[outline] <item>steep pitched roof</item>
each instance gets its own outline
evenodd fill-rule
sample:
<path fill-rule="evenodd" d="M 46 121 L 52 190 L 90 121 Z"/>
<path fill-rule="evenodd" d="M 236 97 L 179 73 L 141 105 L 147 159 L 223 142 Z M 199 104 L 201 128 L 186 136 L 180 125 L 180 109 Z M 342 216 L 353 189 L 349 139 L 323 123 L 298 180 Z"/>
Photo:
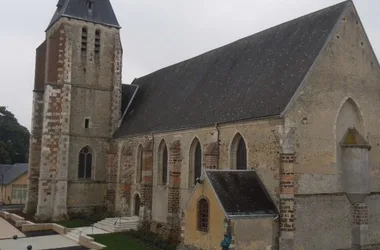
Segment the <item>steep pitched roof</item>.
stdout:
<path fill-rule="evenodd" d="M 277 214 L 278 212 L 273 202 L 261 181 L 256 172 L 252 170 L 207 170 L 206 174 L 227 215 L 230 216 L 244 216 L 266 214 Z"/>
<path fill-rule="evenodd" d="M 7 168 L 7 171 L 2 173 L 1 174 L 1 175 L 4 174 L 4 176 L 2 180 L 0 176 L 0 186 L 3 180 L 3 185 L 7 185 L 11 183 L 23 175 L 28 172 L 28 164 L 26 163 L 16 163 L 18 164 L 10 165 L 0 165 L 0 169 L 5 168 L 3 169 Z"/>
<path fill-rule="evenodd" d="M 47 29 L 48 29 L 61 17 L 66 17 L 88 21 L 90 22 L 102 24 L 114 27 L 120 28 L 118 21 L 111 5 L 110 0 L 59 0 L 57 4 L 57 8 L 55 13 Z M 92 3 L 91 9 L 89 9 L 88 2 Z"/>
<path fill-rule="evenodd" d="M 122 84 L 122 89 L 121 94 L 122 98 L 121 99 L 121 111 L 122 115 L 123 113 L 132 99 L 135 92 L 137 88 L 137 86 L 136 85 L 126 84 Z"/>
<path fill-rule="evenodd" d="M 348 2 L 343 2 L 263 31 L 183 62 L 176 64 L 135 80 L 133 83 L 140 87 L 129 110 L 114 137 L 118 137 L 164 131 L 208 126 L 221 123 L 280 115 L 289 102 L 322 49 Z"/>

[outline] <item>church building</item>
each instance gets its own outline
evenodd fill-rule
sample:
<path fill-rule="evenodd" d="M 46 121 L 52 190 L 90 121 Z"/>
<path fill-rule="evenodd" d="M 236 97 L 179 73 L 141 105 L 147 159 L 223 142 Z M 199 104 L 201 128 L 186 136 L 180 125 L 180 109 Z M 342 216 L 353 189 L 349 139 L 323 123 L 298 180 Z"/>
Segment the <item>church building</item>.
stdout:
<path fill-rule="evenodd" d="M 57 221 L 73 216 L 107 212 L 116 216 L 136 216 L 144 227 L 163 236 L 197 249 L 218 249 L 225 232 L 232 235 L 231 249 L 327 250 L 380 249 L 380 101 L 380 66 L 352 1 L 345 1 L 276 26 L 139 78 L 128 84 L 122 84 L 123 52 L 119 23 L 109 0 L 59 0 L 54 15 L 46 30 L 46 38 L 36 50 L 36 62 L 29 164 L 28 195 L 25 210 L 41 221 L 52 220 Z"/>

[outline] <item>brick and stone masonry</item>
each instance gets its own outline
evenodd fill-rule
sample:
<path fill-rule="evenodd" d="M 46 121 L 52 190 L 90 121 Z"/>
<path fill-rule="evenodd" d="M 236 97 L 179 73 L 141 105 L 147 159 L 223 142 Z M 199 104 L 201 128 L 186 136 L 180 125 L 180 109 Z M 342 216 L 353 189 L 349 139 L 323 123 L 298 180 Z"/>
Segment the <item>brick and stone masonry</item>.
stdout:
<path fill-rule="evenodd" d="M 294 195 L 296 192 L 295 178 L 294 169 L 294 165 L 296 158 L 295 153 L 281 153 L 280 178 L 280 193 L 279 191 L 280 199 L 280 242 L 281 249 L 288 250 L 293 249 L 294 245 L 295 217 L 295 202 Z"/>
<path fill-rule="evenodd" d="M 45 86 L 43 124 L 39 184 L 39 190 L 37 212 L 36 216 L 42 220 L 49 219 L 52 214 L 55 219 L 60 219 L 65 218 L 67 211 L 67 186 L 69 138 L 68 137 L 68 127 L 70 116 L 70 96 L 71 88 L 70 84 L 71 79 L 70 77 L 71 65 L 70 61 L 71 53 L 70 43 L 66 39 L 66 31 L 64 25 L 60 25 L 56 30 L 53 30 L 47 40 L 47 82 Z"/>
<path fill-rule="evenodd" d="M 205 149 L 203 163 L 204 170 L 205 169 L 217 169 L 218 167 L 218 147 L 217 142 L 212 142 L 206 145 Z"/>
<path fill-rule="evenodd" d="M 168 214 L 167 221 L 169 230 L 168 237 L 179 241 L 181 233 L 180 216 L 180 195 L 181 173 L 181 166 L 182 162 L 181 149 L 181 145 L 179 140 L 175 140 L 169 147 L 169 182 L 168 205 Z"/>
<path fill-rule="evenodd" d="M 142 182 L 140 187 L 141 199 L 142 202 L 144 206 L 143 216 L 142 220 L 146 222 L 150 222 L 151 220 L 152 204 L 152 198 L 153 170 L 153 141 L 152 139 L 148 139 L 144 144 L 143 149 Z"/>

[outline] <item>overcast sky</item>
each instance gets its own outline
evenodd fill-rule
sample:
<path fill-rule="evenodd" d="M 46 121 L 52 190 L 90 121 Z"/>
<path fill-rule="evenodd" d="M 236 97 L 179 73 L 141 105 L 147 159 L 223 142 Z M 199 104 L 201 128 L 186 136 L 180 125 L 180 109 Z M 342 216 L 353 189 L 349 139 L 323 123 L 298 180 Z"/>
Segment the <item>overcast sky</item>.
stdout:
<path fill-rule="evenodd" d="M 182 0 L 111 0 L 120 24 L 124 52 L 123 83 L 129 83 L 135 78 L 234 41 L 270 27 L 322 8 L 341 2 L 341 0 L 195 0 L 188 1 Z M 44 39 L 44 31 L 55 11 L 57 0 L 24 0 L 20 1 L 6 1 L 2 3 L 0 19 L 1 34 L 0 45 L 0 106 L 6 105 L 16 116 L 21 124 L 30 129 L 31 120 L 35 59 L 35 49 Z M 374 49 L 379 58 L 380 52 L 380 18 L 379 14 L 380 6 L 380 0 L 353 0 Z"/>

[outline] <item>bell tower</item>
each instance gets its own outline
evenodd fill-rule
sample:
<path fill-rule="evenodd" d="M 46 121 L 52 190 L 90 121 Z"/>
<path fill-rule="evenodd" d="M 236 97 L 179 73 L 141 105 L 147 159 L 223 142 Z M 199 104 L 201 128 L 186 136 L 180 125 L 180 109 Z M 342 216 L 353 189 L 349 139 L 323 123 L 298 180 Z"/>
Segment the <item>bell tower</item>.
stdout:
<path fill-rule="evenodd" d="M 39 220 L 59 220 L 70 214 L 81 214 L 90 213 L 103 206 L 107 187 L 106 177 L 107 167 L 106 163 L 108 143 L 119 122 L 120 116 L 121 94 L 122 48 L 120 37 L 120 27 L 109 0 L 59 0 L 53 17 L 47 28 L 45 41 L 37 48 L 31 136 L 29 166 L 29 192 L 25 210 L 30 213 L 34 213 Z"/>

